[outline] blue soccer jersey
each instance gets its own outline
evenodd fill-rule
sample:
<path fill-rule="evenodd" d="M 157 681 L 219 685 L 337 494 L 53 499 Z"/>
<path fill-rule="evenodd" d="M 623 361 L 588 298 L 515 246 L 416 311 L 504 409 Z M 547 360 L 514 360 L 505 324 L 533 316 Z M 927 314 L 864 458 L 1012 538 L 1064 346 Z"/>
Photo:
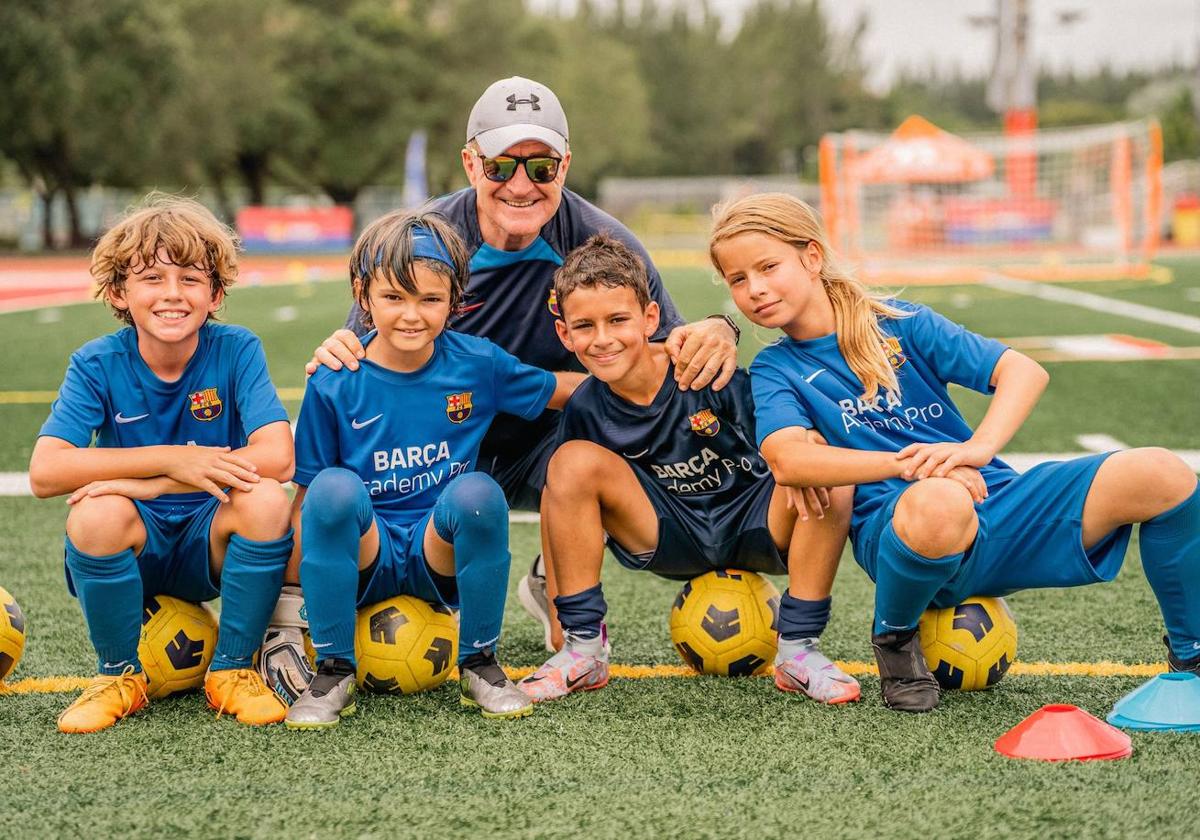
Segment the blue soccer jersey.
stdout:
<path fill-rule="evenodd" d="M 394 372 L 365 359 L 359 372 L 321 368 L 308 382 L 297 426 L 295 483 L 307 487 L 321 470 L 339 466 L 356 473 L 367 487 L 375 512 L 392 523 L 410 527 L 432 508 L 443 487 L 456 475 L 473 469 L 480 445 L 494 417 L 501 412 L 531 419 L 541 415 L 554 391 L 556 381 L 552 373 L 524 364 L 489 341 L 448 331 L 436 337 L 433 358 L 419 370 L 411 373 Z M 366 345 L 376 338 L 373 332 L 363 337 Z"/>
<path fill-rule="evenodd" d="M 470 275 L 460 309 L 449 324 L 457 332 L 487 338 L 524 363 L 551 371 L 584 371 L 573 354 L 560 343 L 553 324 L 560 314 L 554 294 L 553 275 L 568 253 L 596 233 L 606 232 L 623 242 L 642 258 L 647 268 L 651 298 L 661 307 L 661 326 L 653 339 L 664 340 L 671 330 L 683 322 L 645 249 L 621 223 L 569 190 L 563 190 L 560 207 L 531 245 L 519 251 L 501 251 L 483 242 L 477 215 L 475 190 L 468 188 L 437 199 L 431 208 L 445 216 L 464 240 L 470 259 Z M 551 413 L 535 418 L 498 417 L 483 449 L 499 455 L 525 453 L 549 433 L 557 419 Z M 348 325 L 360 335 L 367 332 L 361 321 L 361 309 L 353 306 Z"/>
<path fill-rule="evenodd" d="M 624 457 L 644 486 L 652 486 L 663 492 L 652 495 L 670 505 L 670 511 L 660 511 L 682 522 L 698 541 L 720 541 L 743 526 L 748 507 L 756 502 L 762 483 L 771 481 L 769 470 L 754 444 L 754 412 L 749 377 L 740 369 L 724 389 L 680 390 L 669 367 L 653 403 L 647 406 L 633 404 L 616 395 L 607 384 L 590 377 L 573 394 L 563 414 L 563 440 L 579 439 L 591 441 Z"/>
<path fill-rule="evenodd" d="M 122 448 L 167 445 L 229 446 L 235 449 L 245 446 L 250 435 L 261 426 L 289 419 L 270 380 L 260 339 L 246 328 L 210 322 L 200 328 L 197 348 L 178 381 L 165 382 L 152 372 L 138 351 L 137 332 L 132 326 L 89 342 L 72 354 L 63 383 L 39 435 L 58 438 L 83 449 L 94 441 L 98 447 Z M 145 503 L 163 512 L 185 505 L 201 505 L 211 497 L 206 492 L 165 495 Z"/>
<path fill-rule="evenodd" d="M 910 317 L 881 320 L 887 355 L 897 374 L 900 395 L 881 392 L 871 402 L 862 401 L 862 385 L 839 352 L 836 334 L 803 341 L 783 337 L 760 352 L 751 366 L 759 444 L 774 432 L 789 427 L 816 428 L 832 446 L 868 451 L 898 451 L 913 443 L 966 442 L 973 432 L 947 393 L 947 383 L 955 383 L 986 394 L 991 392 L 990 377 L 1006 346 L 973 333 L 922 305 L 893 301 L 899 307 L 913 313 Z M 853 524 L 855 530 L 893 492 L 910 484 L 898 478 L 858 486 L 855 494 Z M 980 470 L 989 489 L 1007 483 L 1016 473 L 997 458 Z"/>

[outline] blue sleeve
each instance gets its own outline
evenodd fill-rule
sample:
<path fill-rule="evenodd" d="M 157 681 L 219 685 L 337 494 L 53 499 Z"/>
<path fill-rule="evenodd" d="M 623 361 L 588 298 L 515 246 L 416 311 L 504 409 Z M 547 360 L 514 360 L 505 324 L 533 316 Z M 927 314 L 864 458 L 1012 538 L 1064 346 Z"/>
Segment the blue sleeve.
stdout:
<path fill-rule="evenodd" d="M 310 379 L 305 391 L 296 428 L 295 439 L 295 471 L 293 482 L 299 486 L 307 487 L 322 469 L 338 465 L 339 451 L 338 429 L 335 415 L 331 405 Z"/>
<path fill-rule="evenodd" d="M 57 397 L 52 404 L 49 415 L 38 435 L 59 438 L 79 448 L 87 448 L 91 443 L 93 435 L 104 423 L 106 414 L 104 394 L 107 390 L 104 383 L 80 361 L 78 354 L 73 354 L 71 358 Z"/>
<path fill-rule="evenodd" d="M 534 420 L 544 412 L 556 386 L 556 379 L 553 373 L 525 364 L 498 346 L 493 344 L 493 387 L 498 411 L 520 417 L 527 420 Z"/>
<path fill-rule="evenodd" d="M 984 394 L 993 393 L 990 381 L 995 365 L 1008 347 L 998 341 L 983 337 L 948 319 L 926 306 L 913 306 L 914 314 L 909 318 L 892 321 L 901 333 L 907 333 L 910 339 L 908 350 L 922 357 L 940 381 L 958 384 Z"/>
<path fill-rule="evenodd" d="M 244 433 L 247 438 L 256 430 L 270 423 L 288 420 L 288 416 L 279 399 L 278 394 L 269 376 L 265 354 L 261 341 L 255 336 L 251 336 L 242 347 L 236 362 L 235 385 L 235 397 Z"/>
<path fill-rule="evenodd" d="M 761 353 L 752 364 L 750 370 L 755 420 L 756 444 L 761 448 L 762 442 L 775 432 L 788 427 L 815 428 L 807 405 L 788 381 L 786 374 L 769 356 L 769 349 Z"/>

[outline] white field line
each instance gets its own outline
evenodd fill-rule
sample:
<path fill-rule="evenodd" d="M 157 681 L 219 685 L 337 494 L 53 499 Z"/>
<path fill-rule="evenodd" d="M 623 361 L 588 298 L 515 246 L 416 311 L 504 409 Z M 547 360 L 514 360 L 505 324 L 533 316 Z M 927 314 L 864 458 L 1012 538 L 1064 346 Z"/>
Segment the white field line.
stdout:
<path fill-rule="evenodd" d="M 1200 318 L 1188 315 L 1075 290 L 1031 281 L 1017 280 L 997 274 L 990 274 L 982 280 L 983 285 L 1018 294 L 1075 306 L 1107 314 L 1117 315 L 1158 325 L 1200 334 Z"/>
<path fill-rule="evenodd" d="M 1103 435 L 1084 435 L 1077 438 L 1087 451 L 1052 453 L 1002 453 L 1000 458 L 1019 472 L 1024 472 L 1041 463 L 1066 460 L 1100 452 L 1127 448 L 1121 442 Z M 26 497 L 32 495 L 27 472 L 0 472 L 0 497 Z M 1200 449 L 1194 450 L 1175 450 L 1175 454 L 1200 475 Z M 536 512 L 514 511 L 510 513 L 510 522 L 525 524 L 539 523 L 540 519 Z M 1084 444 L 1085 438 L 1089 444 Z"/>

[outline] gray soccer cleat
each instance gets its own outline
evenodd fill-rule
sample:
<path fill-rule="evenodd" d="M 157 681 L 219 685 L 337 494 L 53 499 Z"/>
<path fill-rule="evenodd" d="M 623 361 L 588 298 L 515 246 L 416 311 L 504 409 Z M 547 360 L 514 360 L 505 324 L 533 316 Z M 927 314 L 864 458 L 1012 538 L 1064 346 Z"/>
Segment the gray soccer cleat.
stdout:
<path fill-rule="evenodd" d="M 511 681 L 495 661 L 494 657 L 488 657 L 483 663 L 469 665 L 464 661 L 460 677 L 461 705 L 470 708 L 479 708 L 483 717 L 491 719 L 513 719 L 527 716 L 533 713 L 533 701 Z"/>
<path fill-rule="evenodd" d="M 341 718 L 355 713 L 357 686 L 354 672 L 344 675 L 326 669 L 318 668 L 318 672 L 307 689 L 289 709 L 284 722 L 287 728 L 298 730 L 328 729 L 337 725 Z"/>
<path fill-rule="evenodd" d="M 940 703 L 940 689 L 927 664 L 919 643 L 917 629 L 905 630 L 873 635 L 871 641 L 880 675 L 883 701 L 887 707 L 894 710 L 915 713 L 929 712 Z"/>
<path fill-rule="evenodd" d="M 520 603 L 526 612 L 542 624 L 544 632 L 544 648 L 552 653 L 555 649 L 552 643 L 552 626 L 543 557 L 540 553 L 534 558 L 529 571 L 518 583 L 518 595 Z"/>

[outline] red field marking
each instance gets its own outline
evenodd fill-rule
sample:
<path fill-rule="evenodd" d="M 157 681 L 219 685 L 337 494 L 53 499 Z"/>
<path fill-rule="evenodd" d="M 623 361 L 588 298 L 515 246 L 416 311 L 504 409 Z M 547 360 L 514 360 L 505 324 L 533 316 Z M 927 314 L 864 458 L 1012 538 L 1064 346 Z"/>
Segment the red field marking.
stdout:
<path fill-rule="evenodd" d="M 20 311 L 89 301 L 92 297 L 93 283 L 88 270 L 90 262 L 86 255 L 68 256 L 0 256 L 0 313 Z M 347 257 L 340 255 L 254 255 L 241 258 L 239 286 L 311 281 L 346 276 Z"/>

